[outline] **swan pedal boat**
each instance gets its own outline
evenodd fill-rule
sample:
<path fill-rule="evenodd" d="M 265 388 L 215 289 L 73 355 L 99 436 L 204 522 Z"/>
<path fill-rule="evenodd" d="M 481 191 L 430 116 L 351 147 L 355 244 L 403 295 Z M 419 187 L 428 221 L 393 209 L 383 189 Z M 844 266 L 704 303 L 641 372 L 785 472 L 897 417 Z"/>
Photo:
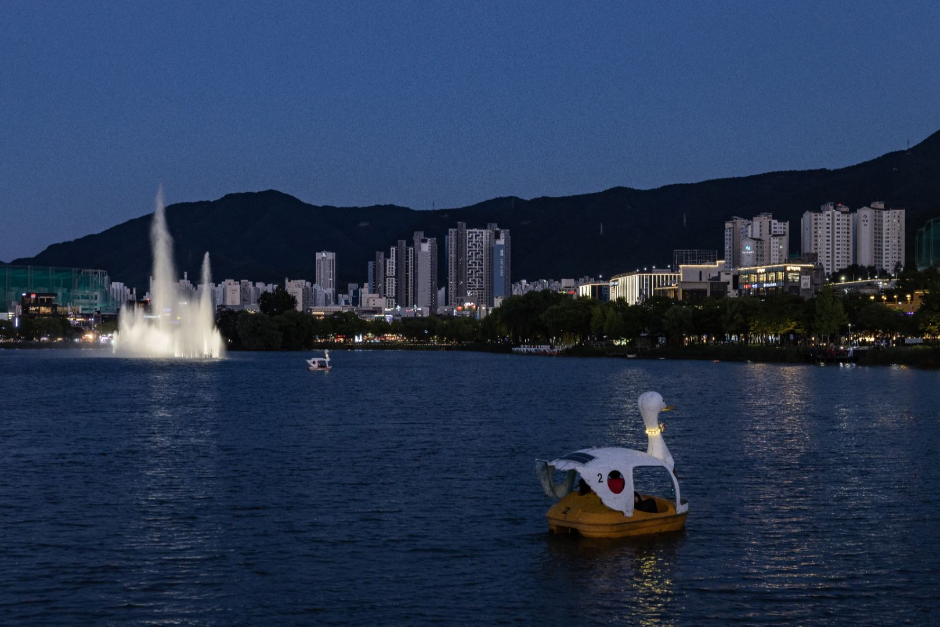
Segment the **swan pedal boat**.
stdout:
<path fill-rule="evenodd" d="M 640 411 L 645 423 L 649 444 L 647 452 L 615 447 L 582 449 L 550 461 L 537 460 L 536 471 L 546 495 L 560 499 L 546 514 L 550 533 L 561 535 L 576 533 L 588 538 L 622 538 L 680 531 L 684 529 L 688 512 L 688 503 L 681 499 L 680 487 L 674 472 L 674 461 L 662 438 L 663 425 L 658 423 L 659 412 L 669 410 L 658 393 L 648 392 L 640 396 Z M 640 496 L 646 509 L 655 504 L 655 513 L 634 509 L 634 469 L 638 467 L 664 468 L 673 485 L 675 500 L 649 495 Z M 565 480 L 557 484 L 552 484 L 552 473 L 557 470 L 567 472 Z M 576 489 L 575 484 L 578 475 L 583 489 Z"/>
<path fill-rule="evenodd" d="M 328 350 L 324 352 L 324 358 L 318 358 L 316 357 L 306 360 L 309 371 L 330 371 L 332 368 L 330 364 L 329 354 Z"/>
<path fill-rule="evenodd" d="M 583 496 L 574 491 L 565 497 L 549 510 L 547 516 L 550 533 L 561 535 L 576 533 L 588 538 L 621 538 L 680 531 L 685 527 L 687 511 L 677 515 L 674 503 L 664 498 L 646 495 L 641 498 L 651 499 L 656 503 L 657 513 L 649 513 L 635 510 L 632 516 L 628 518 L 623 513 L 611 509 L 604 505 L 598 496 L 593 492 Z"/>

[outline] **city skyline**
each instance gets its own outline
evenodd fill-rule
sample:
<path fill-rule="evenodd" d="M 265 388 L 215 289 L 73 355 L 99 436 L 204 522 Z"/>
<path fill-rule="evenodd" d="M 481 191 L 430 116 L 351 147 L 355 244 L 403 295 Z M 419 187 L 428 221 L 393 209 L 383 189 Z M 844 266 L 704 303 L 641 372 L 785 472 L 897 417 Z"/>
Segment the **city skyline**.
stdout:
<path fill-rule="evenodd" d="M 196 3 L 112 7 L 17 5 L 8 9 L 0 29 L 4 146 L 0 166 L 7 179 L 0 187 L 0 261 L 36 254 L 48 244 L 74 239 L 142 214 L 157 182 L 164 181 L 173 200 L 194 201 L 246 190 L 281 189 L 315 204 L 353 206 L 389 203 L 421 209 L 464 206 L 498 196 L 562 196 L 626 186 L 640 189 L 769 171 L 844 166 L 917 143 L 940 127 L 940 84 L 926 79 L 940 63 L 940 51 L 929 43 L 940 25 L 940 14 L 932 2 L 907 3 L 903 11 L 871 3 L 722 7 L 593 7 L 585 11 L 560 3 L 465 7 L 415 5 L 257 8 L 243 3 L 215 13 Z M 839 33 L 839 47 L 821 45 L 825 33 Z"/>

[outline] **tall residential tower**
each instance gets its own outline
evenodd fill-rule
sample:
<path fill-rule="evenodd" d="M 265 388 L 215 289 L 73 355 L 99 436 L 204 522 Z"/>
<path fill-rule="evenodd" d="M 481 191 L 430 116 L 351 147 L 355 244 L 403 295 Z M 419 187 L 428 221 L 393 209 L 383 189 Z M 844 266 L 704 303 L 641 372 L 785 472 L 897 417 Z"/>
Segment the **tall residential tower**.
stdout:
<path fill-rule="evenodd" d="M 482 306 L 493 307 L 496 296 L 505 297 L 511 295 L 511 243 L 509 231 L 493 223 L 487 225 L 486 229 L 467 229 L 465 223 L 459 222 L 456 228 L 449 229 L 447 241 L 448 275 L 448 305 L 458 306 L 469 300 Z"/>
<path fill-rule="evenodd" d="M 873 266 L 878 270 L 893 272 L 903 268 L 905 260 L 905 209 L 885 209 L 884 202 L 872 202 L 871 205 L 858 209 L 854 217 L 856 257 L 855 263 L 862 266 Z"/>
<path fill-rule="evenodd" d="M 827 274 L 832 274 L 854 263 L 854 237 L 853 218 L 848 207 L 840 204 L 830 202 L 821 206 L 819 212 L 805 211 L 801 223 L 801 252 L 805 256 L 809 253 L 816 254 L 819 262 Z"/>

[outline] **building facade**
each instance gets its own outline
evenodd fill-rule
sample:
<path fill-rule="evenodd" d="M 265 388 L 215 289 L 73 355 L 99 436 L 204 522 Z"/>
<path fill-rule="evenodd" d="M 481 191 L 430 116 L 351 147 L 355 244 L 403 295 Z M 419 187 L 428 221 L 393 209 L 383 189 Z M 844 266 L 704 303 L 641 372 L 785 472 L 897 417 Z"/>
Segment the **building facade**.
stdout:
<path fill-rule="evenodd" d="M 377 251 L 373 262 L 372 275 L 372 281 L 369 287 L 369 293 L 375 294 L 384 297 L 385 293 L 385 278 L 386 274 L 385 269 L 386 265 L 384 252 Z"/>
<path fill-rule="evenodd" d="M 493 295 L 494 301 L 498 298 L 502 299 L 512 295 L 511 272 L 511 240 L 509 230 L 499 229 L 493 224 L 488 226 L 494 231 L 493 248 Z"/>
<path fill-rule="evenodd" d="M 466 231 L 467 237 L 466 278 L 466 295 L 467 299 L 480 305 L 491 306 L 493 297 L 492 284 L 492 255 L 493 245 L 492 232 L 488 229 L 469 229 Z"/>
<path fill-rule="evenodd" d="M 785 262 L 789 255 L 789 223 L 775 220 L 771 213 L 762 213 L 751 219 L 745 219 L 736 216 L 725 222 L 725 265 L 730 269 L 743 266 Z M 713 263 L 716 259 L 687 262 L 690 264 L 699 263 Z"/>
<path fill-rule="evenodd" d="M 737 288 L 739 296 L 754 296 L 763 297 L 787 293 L 801 296 L 809 299 L 819 292 L 824 282 L 825 277 L 823 268 L 817 264 L 803 263 L 792 263 L 790 264 L 777 264 L 753 267 L 742 267 L 737 270 Z"/>
<path fill-rule="evenodd" d="M 685 264 L 679 266 L 679 277 L 676 298 L 683 301 L 694 301 L 709 297 L 723 298 L 729 296 L 733 283 L 733 277 L 732 272 L 726 269 L 724 261 L 715 261 L 711 263 Z"/>
<path fill-rule="evenodd" d="M 456 228 L 449 229 L 446 246 L 448 264 L 448 306 L 456 307 L 470 301 L 482 306 L 493 307 L 495 296 L 501 293 L 503 297 L 511 295 L 512 288 L 511 277 L 511 242 L 509 230 L 499 229 L 497 224 L 488 224 L 486 229 L 467 229 L 465 223 L 459 222 Z"/>
<path fill-rule="evenodd" d="M 617 275 L 611 278 L 609 282 L 610 287 L 609 292 L 611 302 L 620 299 L 624 299 L 628 305 L 635 305 L 643 302 L 654 295 L 654 289 L 677 285 L 680 277 L 679 273 L 666 269 L 655 270 L 649 271 L 639 271 Z"/>
<path fill-rule="evenodd" d="M 749 221 L 740 217 L 735 216 L 725 222 L 724 237 L 724 245 L 725 249 L 724 259 L 730 268 L 735 268 L 741 266 L 741 252 L 742 248 L 741 244 L 747 236 L 747 229 Z"/>
<path fill-rule="evenodd" d="M 448 265 L 447 304 L 452 307 L 456 307 L 466 299 L 467 265 L 467 234 L 466 223 L 458 222 L 456 228 L 449 229 L 445 245 Z"/>
<path fill-rule="evenodd" d="M 316 252 L 316 258 L 315 281 L 328 296 L 331 301 L 335 300 L 336 288 L 336 256 L 334 252 L 324 251 Z"/>
<path fill-rule="evenodd" d="M 924 227 L 918 230 L 915 239 L 915 254 L 917 269 L 924 270 L 931 267 L 940 266 L 940 218 L 933 218 L 925 223 Z"/>
<path fill-rule="evenodd" d="M 414 232 L 414 306 L 423 307 L 433 314 L 437 311 L 438 303 L 437 299 L 438 291 L 438 265 L 437 242 L 436 238 L 424 238 L 424 232 Z"/>
<path fill-rule="evenodd" d="M 854 216 L 855 252 L 855 263 L 862 266 L 873 266 L 878 270 L 884 270 L 892 273 L 903 269 L 905 261 L 905 209 L 886 209 L 883 202 L 872 202 L 871 205 L 858 209 Z"/>
<path fill-rule="evenodd" d="M 590 298 L 606 302 L 610 300 L 610 282 L 588 282 L 579 284 L 577 288 L 577 296 Z"/>
<path fill-rule="evenodd" d="M 22 295 L 28 293 L 55 294 L 55 303 L 62 309 L 73 314 L 98 314 L 115 315 L 123 303 L 112 298 L 110 278 L 105 270 L 60 267 L 0 265 L 0 293 L 3 299 L 0 305 L 0 312 L 15 312 L 19 306 Z"/>
<path fill-rule="evenodd" d="M 716 250 L 683 249 L 673 250 L 673 263 L 672 268 L 676 270 L 682 265 L 695 264 L 708 264 L 715 263 L 718 259 Z"/>
<path fill-rule="evenodd" d="M 819 212 L 805 211 L 801 223 L 801 251 L 803 255 L 815 253 L 826 274 L 832 274 L 855 263 L 854 256 L 854 220 L 847 206 L 830 202 L 821 206 Z"/>

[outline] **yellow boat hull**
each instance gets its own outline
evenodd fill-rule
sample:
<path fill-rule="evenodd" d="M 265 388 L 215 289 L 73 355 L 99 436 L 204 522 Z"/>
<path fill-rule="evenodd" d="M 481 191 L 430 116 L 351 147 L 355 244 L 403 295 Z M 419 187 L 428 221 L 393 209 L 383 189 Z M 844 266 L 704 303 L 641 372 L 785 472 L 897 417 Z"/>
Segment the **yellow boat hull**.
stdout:
<path fill-rule="evenodd" d="M 622 538 L 680 531 L 684 529 L 687 513 L 677 514 L 675 510 L 675 504 L 668 500 L 657 497 L 643 497 L 655 499 L 657 506 L 657 513 L 634 511 L 633 517 L 627 517 L 621 512 L 608 508 L 594 492 L 582 496 L 576 491 L 565 496 L 548 511 L 547 516 L 550 531 L 555 534 L 565 534 L 576 533 L 589 538 Z"/>

